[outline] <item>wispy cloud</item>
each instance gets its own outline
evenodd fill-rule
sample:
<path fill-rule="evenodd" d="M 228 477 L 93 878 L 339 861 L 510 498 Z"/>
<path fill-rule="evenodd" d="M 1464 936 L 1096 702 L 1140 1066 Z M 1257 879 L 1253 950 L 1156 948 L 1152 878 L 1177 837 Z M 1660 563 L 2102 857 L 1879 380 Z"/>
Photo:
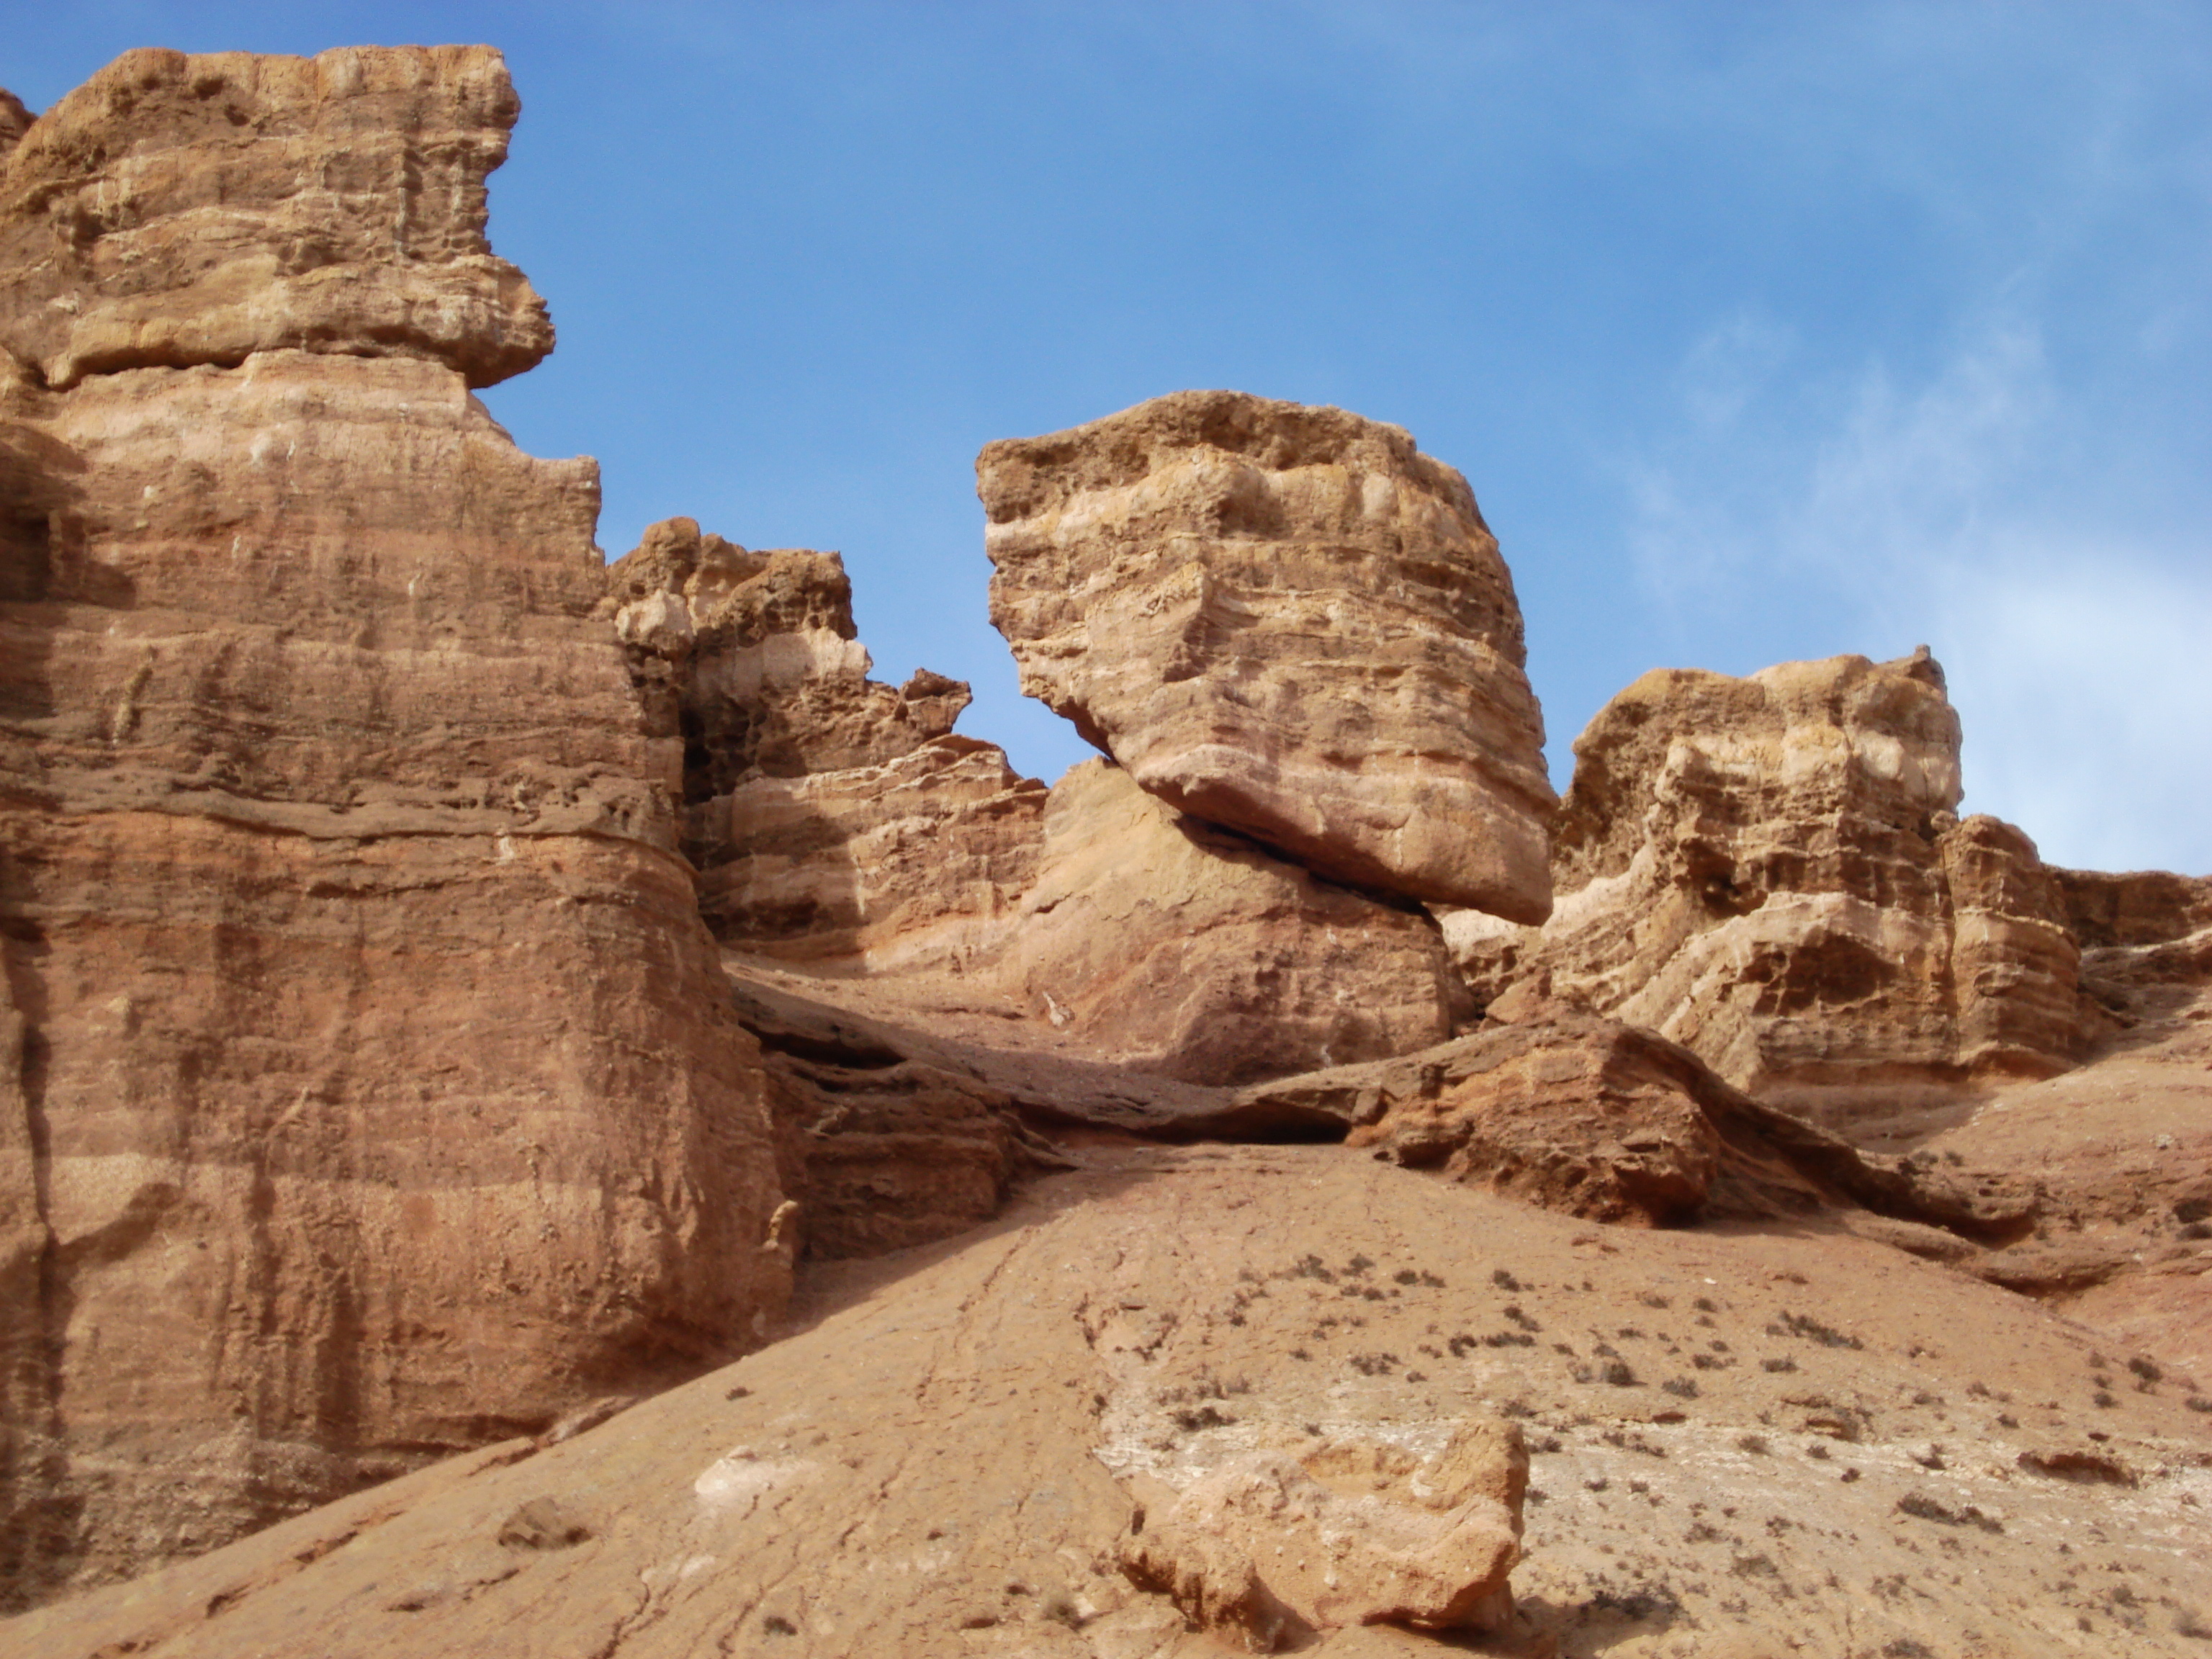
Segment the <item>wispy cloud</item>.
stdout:
<path fill-rule="evenodd" d="M 2212 526 L 2146 524 L 2094 477 L 2095 410 L 2064 395 L 2033 320 L 2003 313 L 1985 319 L 1917 382 L 1873 362 L 1844 383 L 1792 403 L 1760 378 L 1763 364 L 1781 360 L 1786 331 L 1734 319 L 1716 327 L 1685 355 L 1678 413 L 1630 471 L 1631 544 L 1645 590 L 1678 619 L 1765 607 L 1818 616 L 1796 635 L 1879 655 L 1925 640 L 1946 663 L 1966 732 L 1967 806 L 2018 821 L 2058 863 L 2212 870 Z"/>

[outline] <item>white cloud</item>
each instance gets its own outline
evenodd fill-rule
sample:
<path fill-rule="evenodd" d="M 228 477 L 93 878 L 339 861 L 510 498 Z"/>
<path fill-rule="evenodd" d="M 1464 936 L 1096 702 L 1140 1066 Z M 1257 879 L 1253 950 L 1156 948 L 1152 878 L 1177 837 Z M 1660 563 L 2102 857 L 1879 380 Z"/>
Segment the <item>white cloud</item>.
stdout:
<path fill-rule="evenodd" d="M 1965 726 L 1967 808 L 1995 812 L 2027 828 L 2051 862 L 2092 868 L 2177 867 L 2192 874 L 2212 873 L 2212 568 L 2202 552 L 2195 569 L 2144 562 L 2139 551 L 2076 543 L 2050 547 L 2015 544 L 2008 558 L 1959 562 L 1946 572 L 1931 631 Z"/>
<path fill-rule="evenodd" d="M 1924 639 L 1946 665 L 1966 732 L 1966 806 L 2019 822 L 2054 862 L 2094 867 L 2212 867 L 2212 531 L 2141 520 L 2096 473 L 2095 411 L 2064 394 L 2033 322 L 2010 314 L 1988 320 L 1916 385 L 1875 362 L 1829 396 L 1814 392 L 1796 410 L 1717 368 L 1742 354 L 1737 340 L 1763 337 L 1735 320 L 1712 331 L 1686 356 L 1679 417 L 1630 471 L 1631 544 L 1646 590 L 1678 620 L 1701 619 L 1710 632 L 1757 633 L 1759 608 L 1823 611 L 1820 635 L 1877 655 Z"/>

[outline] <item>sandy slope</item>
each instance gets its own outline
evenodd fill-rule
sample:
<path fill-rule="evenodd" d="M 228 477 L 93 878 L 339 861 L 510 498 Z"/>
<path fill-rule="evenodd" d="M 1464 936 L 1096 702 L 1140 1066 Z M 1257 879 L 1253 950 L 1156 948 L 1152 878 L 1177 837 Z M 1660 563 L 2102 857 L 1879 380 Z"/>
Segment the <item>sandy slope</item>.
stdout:
<path fill-rule="evenodd" d="M 2092 1333 L 1963 1273 L 1828 1228 L 1636 1232 L 1579 1224 L 1326 1147 L 1161 1148 L 1104 1139 L 1075 1150 L 1085 1167 L 1039 1182 L 999 1224 L 933 1249 L 813 1272 L 794 1333 L 761 1353 L 542 1450 L 521 1441 L 409 1477 L 162 1574 L 0 1626 L 0 1649 L 26 1659 L 204 1656 L 1069 1655 L 1103 1658 L 1216 1650 L 1119 1575 L 1115 1550 L 1141 1504 L 1270 1429 L 1378 1425 L 1416 1441 L 1436 1419 L 1486 1405 L 1520 1414 L 1536 1455 L 1517 1632 L 1506 1651 L 1629 1655 L 2203 1654 L 2212 1624 L 2212 1417 L 2186 1409 L 2179 1381 L 2142 1385 Z M 1327 1638 L 1329 1652 L 1436 1650 L 1430 1639 L 1378 1629 Z M 2075 1454 L 2125 1483 L 2033 1473 L 2021 1454 Z"/>

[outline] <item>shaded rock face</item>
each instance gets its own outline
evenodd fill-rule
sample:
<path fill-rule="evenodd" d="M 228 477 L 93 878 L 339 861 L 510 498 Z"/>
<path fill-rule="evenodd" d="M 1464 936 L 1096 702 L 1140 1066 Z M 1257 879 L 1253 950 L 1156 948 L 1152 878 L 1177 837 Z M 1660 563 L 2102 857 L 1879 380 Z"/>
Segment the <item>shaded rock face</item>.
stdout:
<path fill-rule="evenodd" d="M 701 909 L 718 937 L 751 951 L 798 962 L 857 961 L 875 967 L 957 957 L 980 921 L 1003 913 L 1033 871 L 1044 786 L 1015 774 L 997 746 L 952 734 L 969 688 L 925 670 L 896 689 L 868 679 L 869 655 L 855 636 L 849 584 L 836 554 L 792 550 L 751 553 L 680 518 L 657 525 L 610 573 L 610 604 L 641 684 L 680 725 L 685 738 L 684 848 L 701 872 Z"/>
<path fill-rule="evenodd" d="M 1124 1569 L 1138 1587 L 1167 1594 L 1194 1624 L 1230 1635 L 1255 1653 L 1301 1644 L 1321 1630 L 1390 1622 L 1427 1630 L 1503 1630 L 1512 1618 L 1508 1577 L 1517 1558 L 1529 1462 L 1516 1426 L 1502 1419 L 1470 1419 L 1446 1425 L 1443 1443 L 1425 1457 L 1389 1441 L 1342 1435 L 1289 1449 L 1257 1449 L 1230 1458 L 1187 1486 L 1124 1544 Z"/>
<path fill-rule="evenodd" d="M 1813 1109 L 1849 1110 L 1856 1097 L 2007 1073 L 2046 1073 L 2070 1063 L 2079 1042 L 2078 952 L 2051 877 L 2023 834 L 1990 817 L 1957 821 L 1959 727 L 1936 665 L 1924 654 L 1881 665 L 1855 657 L 1780 665 L 1743 679 L 1692 671 L 1655 671 L 1613 699 L 1576 743 L 1577 772 L 1561 812 L 1553 871 L 1560 901 L 1542 929 L 1516 929 L 1469 912 L 1446 918 L 1446 934 L 1479 997 L 1492 998 L 1525 981 L 1542 994 L 1647 1027 L 1687 1045 L 1735 1085 Z"/>
<path fill-rule="evenodd" d="M 726 1358 L 781 1305 L 788 1263 L 764 1243 L 780 1198 L 755 1049 L 731 1014 L 676 836 L 677 732 L 654 729 L 602 621 L 595 466 L 523 456 L 467 391 L 486 362 L 519 362 L 482 237 L 481 184 L 514 108 L 495 53 L 399 51 L 282 61 L 132 54 L 40 122 L 0 167 L 8 346 L 39 356 L 64 392 L 16 377 L 0 386 L 0 1595 L 16 1601 L 189 1553 L 449 1450 L 542 1425 L 581 1398 Z M 302 169 L 358 186 L 421 234 L 403 264 L 320 264 L 291 279 Z M 447 330 L 375 338 L 364 295 Z M 392 226 L 337 192 L 331 234 L 387 237 Z M 94 198 L 128 214 L 63 246 L 56 229 Z M 388 173 L 420 153 L 421 200 L 399 201 Z"/>
<path fill-rule="evenodd" d="M 1536 923 L 1550 908 L 1546 831 L 1555 802 L 1543 767 L 1541 718 L 1525 676 L 1522 620 L 1507 570 L 1462 475 L 1419 453 L 1405 431 L 1346 413 L 1224 392 L 1181 392 L 1060 434 L 987 445 L 976 463 L 993 575 L 991 617 L 1014 650 L 1024 691 L 1046 702 L 1171 807 L 1255 838 L 1332 878 Z"/>
<path fill-rule="evenodd" d="M 2060 869 L 2051 871 L 2068 928 L 2086 951 L 2172 945 L 2212 928 L 2212 877 L 2191 878 L 2168 872 L 2107 873 Z"/>
<path fill-rule="evenodd" d="M 485 176 L 502 161 L 520 105 L 498 52 L 482 46 L 393 51 L 341 48 L 310 59 L 141 49 L 125 54 L 46 112 L 12 149 L 0 196 L 0 344 L 59 389 L 93 374 L 133 368 L 238 363 L 252 352 L 289 349 L 356 356 L 411 356 L 448 365 L 479 387 L 524 371 L 552 349 L 545 307 L 518 270 L 491 254 L 485 239 Z"/>
<path fill-rule="evenodd" d="M 1109 762 L 1091 761 L 1070 770 L 1048 795 L 1036 877 L 1010 921 L 992 972 L 1010 994 L 1101 1056 L 1193 1083 L 1233 1084 L 1419 1048 L 1448 1037 L 1464 998 L 1430 920 L 1334 884 L 1168 808 Z"/>

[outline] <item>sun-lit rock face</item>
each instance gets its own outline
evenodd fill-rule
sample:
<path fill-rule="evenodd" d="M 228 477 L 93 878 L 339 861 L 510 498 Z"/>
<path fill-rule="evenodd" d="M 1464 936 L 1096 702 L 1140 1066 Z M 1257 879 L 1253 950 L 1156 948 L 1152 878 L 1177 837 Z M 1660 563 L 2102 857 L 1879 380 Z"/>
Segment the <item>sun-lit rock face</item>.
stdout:
<path fill-rule="evenodd" d="M 975 949 L 977 931 L 1006 911 L 1034 872 L 1045 787 L 1016 774 L 998 746 L 953 733 L 969 686 L 923 669 L 898 688 L 869 679 L 870 655 L 855 636 L 850 585 L 838 554 L 805 550 L 748 550 L 679 518 L 650 526 L 638 548 L 611 567 L 608 604 L 641 683 L 685 733 L 683 845 L 699 871 L 701 910 L 719 939 L 748 953 L 834 969 L 940 965 Z"/>
<path fill-rule="evenodd" d="M 13 149 L 0 181 L 0 344 L 59 389 L 91 374 L 133 368 L 238 363 L 252 352 L 289 349 L 336 355 L 419 356 L 450 366 L 477 387 L 522 373 L 553 347 L 546 308 L 518 269 L 491 254 L 486 238 L 486 176 L 502 161 L 520 105 L 499 52 L 484 46 L 392 50 L 347 47 L 308 58 L 141 49 L 126 53 L 45 113 Z"/>
<path fill-rule="evenodd" d="M 40 121 L 0 166 L 6 341 L 50 372 L 0 375 L 0 1596 L 14 1602 L 188 1554 L 441 1454 L 542 1426 L 582 1399 L 715 1362 L 755 1340 L 787 1293 L 788 1258 L 763 1246 L 781 1195 L 752 1041 L 735 1022 L 677 841 L 678 731 L 653 724 L 603 621 L 596 465 L 523 455 L 468 391 L 514 354 L 511 284 L 482 248 L 481 185 L 515 106 L 495 53 L 395 49 L 292 61 L 133 53 Z M 368 318 L 415 319 L 387 339 Z"/>
<path fill-rule="evenodd" d="M 1062 434 L 988 444 L 976 464 L 993 563 L 992 619 L 1014 650 L 1024 690 L 1069 719 L 1143 787 L 1182 812 L 1256 838 L 1322 875 L 1421 900 L 1471 906 L 1524 923 L 1541 921 L 1551 903 L 1546 832 L 1555 802 L 1543 767 L 1541 716 L 1525 676 L 1522 621 L 1508 572 L 1462 476 L 1419 452 L 1406 431 L 1346 413 L 1222 392 L 1176 392 Z"/>
<path fill-rule="evenodd" d="M 647 695 L 668 701 L 686 733 L 684 848 L 699 868 L 702 912 L 732 951 L 834 978 L 860 973 L 884 994 L 996 1010 L 1064 1048 L 1173 1078 L 1224 1085 L 1422 1048 L 1449 1036 L 1460 994 L 1437 927 L 1417 907 L 1387 905 L 1169 807 L 1104 761 L 1075 767 L 1051 790 L 1013 773 L 1000 749 L 951 732 L 968 687 L 923 670 L 898 689 L 868 679 L 868 653 L 854 637 L 849 585 L 836 555 L 805 550 L 748 551 L 680 519 L 656 526 L 611 572 L 608 608 Z"/>
<path fill-rule="evenodd" d="M 1559 904 L 1541 929 L 1516 929 L 1469 912 L 1447 917 L 1445 933 L 1480 997 L 1534 981 L 1549 994 L 1680 1041 L 1736 1085 L 1814 1105 L 1917 1083 L 1945 1085 L 1998 1072 L 2048 1073 L 2068 1063 L 2079 1041 L 2078 954 L 2051 879 L 2025 835 L 1987 817 L 1960 821 L 1960 728 L 1938 666 L 1923 653 L 1885 665 L 1855 657 L 1781 665 L 1742 679 L 1698 671 L 1654 671 L 1608 703 L 1575 744 L 1577 769 L 1560 814 L 1554 865 Z"/>

